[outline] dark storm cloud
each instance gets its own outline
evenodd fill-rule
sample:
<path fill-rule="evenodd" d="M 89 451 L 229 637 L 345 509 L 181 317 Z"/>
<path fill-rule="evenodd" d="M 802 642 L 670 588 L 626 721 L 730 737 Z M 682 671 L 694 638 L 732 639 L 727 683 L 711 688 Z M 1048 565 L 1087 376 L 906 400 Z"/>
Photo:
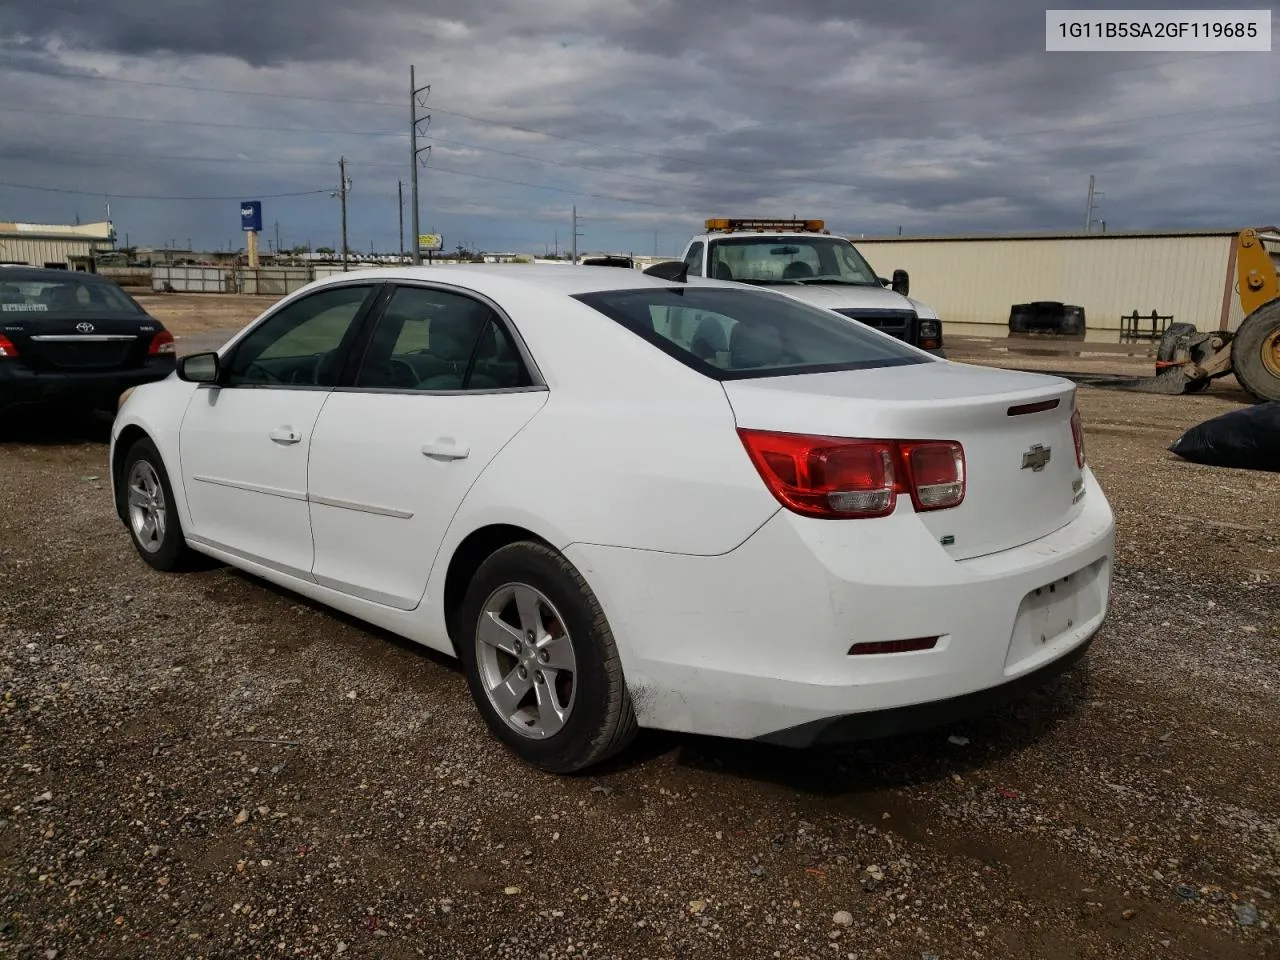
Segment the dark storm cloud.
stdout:
<path fill-rule="evenodd" d="M 243 0 L 179 0 L 157 4 L 154 0 L 111 0 L 105 3 L 88 0 L 7 0 L 0 4 L 0 35 L 56 39 L 73 47 L 137 57 L 155 53 L 234 56 L 258 66 L 313 60 L 339 60 L 364 51 L 378 31 L 372 18 L 360 4 L 333 2 L 316 3 Z"/>
<path fill-rule="evenodd" d="M 495 243 L 550 240 L 573 202 L 589 214 L 588 245 L 609 246 L 658 229 L 676 246 L 705 216 L 735 213 L 821 216 L 848 229 L 938 231 L 1076 227 L 1089 174 L 1099 175 L 1109 221 L 1118 227 L 1237 222 L 1257 215 L 1247 190 L 1251 157 L 1270 154 L 1275 131 L 1248 121 L 1277 115 L 1277 105 L 1231 109 L 1274 94 L 1276 55 L 1045 54 L 1043 9 L 1018 0 L 900 0 L 894 4 L 823 0 L 558 0 L 554 4 L 496 0 L 466 4 L 407 0 L 225 0 L 219 3 L 146 0 L 0 0 L 0 162 L 3 181 L 118 194 L 267 196 L 335 185 L 339 154 L 350 161 L 354 245 L 395 246 L 397 180 L 407 179 L 404 97 L 409 63 L 431 84 L 433 152 L 423 180 L 425 222 L 456 235 L 486 230 Z M 234 209 L 176 203 L 113 203 L 142 230 L 201 233 L 235 242 Z M 333 234 L 337 205 L 323 194 L 269 204 L 295 234 Z M 0 218 L 68 216 L 93 200 L 0 189 Z M 259 91 L 276 97 L 236 96 L 221 90 Z"/>

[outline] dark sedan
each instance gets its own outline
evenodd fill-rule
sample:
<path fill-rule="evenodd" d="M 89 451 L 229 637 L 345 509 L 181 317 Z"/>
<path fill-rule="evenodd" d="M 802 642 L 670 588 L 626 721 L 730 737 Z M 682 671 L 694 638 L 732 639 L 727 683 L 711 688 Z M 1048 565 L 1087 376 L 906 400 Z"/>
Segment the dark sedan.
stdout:
<path fill-rule="evenodd" d="M 166 328 L 113 281 L 88 273 L 18 267 L 0 267 L 0 412 L 10 413 L 14 408 L 31 405 L 83 410 L 104 409 L 114 413 L 120 393 L 134 386 L 163 379 L 175 370 L 175 341 Z"/>

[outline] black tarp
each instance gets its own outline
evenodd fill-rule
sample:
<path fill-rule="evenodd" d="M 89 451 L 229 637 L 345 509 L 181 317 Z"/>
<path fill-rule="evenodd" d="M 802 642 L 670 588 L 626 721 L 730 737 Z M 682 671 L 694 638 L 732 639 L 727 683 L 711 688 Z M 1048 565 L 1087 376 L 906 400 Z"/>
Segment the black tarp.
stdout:
<path fill-rule="evenodd" d="M 1228 412 L 1191 428 L 1169 447 L 1170 451 L 1188 461 L 1206 465 L 1280 472 L 1280 402 L 1266 402 Z"/>

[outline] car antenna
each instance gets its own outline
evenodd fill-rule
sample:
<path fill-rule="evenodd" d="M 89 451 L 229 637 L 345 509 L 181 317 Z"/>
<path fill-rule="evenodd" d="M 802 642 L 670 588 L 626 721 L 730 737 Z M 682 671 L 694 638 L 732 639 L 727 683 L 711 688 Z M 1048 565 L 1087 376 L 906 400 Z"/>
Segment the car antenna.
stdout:
<path fill-rule="evenodd" d="M 644 270 L 642 273 L 662 279 L 682 283 L 687 282 L 688 270 L 688 263 L 684 261 L 664 261 L 652 265 Z"/>

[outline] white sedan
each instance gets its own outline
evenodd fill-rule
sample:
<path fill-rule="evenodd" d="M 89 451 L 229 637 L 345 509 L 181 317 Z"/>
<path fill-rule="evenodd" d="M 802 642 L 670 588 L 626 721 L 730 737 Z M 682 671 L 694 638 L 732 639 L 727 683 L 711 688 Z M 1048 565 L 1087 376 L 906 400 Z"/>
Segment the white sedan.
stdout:
<path fill-rule="evenodd" d="M 158 570 L 177 570 L 196 550 L 463 661 L 474 701 L 493 733 L 527 763 L 553 772 L 579 771 L 623 749 L 640 726 L 799 745 L 890 734 L 967 715 L 1042 684 L 1079 658 L 1106 617 L 1114 549 L 1114 516 L 1087 463 L 1073 384 L 1063 379 L 949 363 L 832 313 L 766 290 L 707 280 L 664 279 L 630 270 L 523 265 L 373 270 L 321 279 L 279 303 L 216 352 L 186 356 L 171 379 L 137 388 L 120 408 L 112 433 L 111 466 L 117 509 L 143 559 Z"/>

